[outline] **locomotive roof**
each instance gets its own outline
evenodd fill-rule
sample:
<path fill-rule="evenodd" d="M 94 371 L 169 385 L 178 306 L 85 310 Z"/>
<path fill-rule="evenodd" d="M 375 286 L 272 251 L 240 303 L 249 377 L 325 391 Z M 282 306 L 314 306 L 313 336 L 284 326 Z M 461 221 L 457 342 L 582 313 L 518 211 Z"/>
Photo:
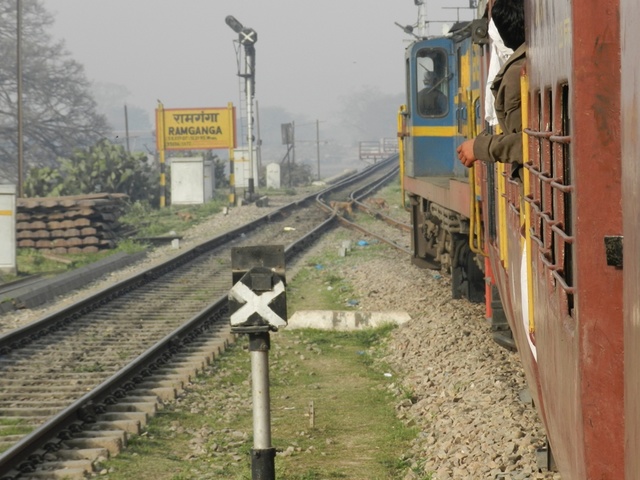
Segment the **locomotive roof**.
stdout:
<path fill-rule="evenodd" d="M 454 40 L 458 41 L 464 38 L 471 36 L 471 29 L 472 21 L 465 21 L 463 22 L 455 22 L 449 30 L 447 36 L 452 37 Z"/>

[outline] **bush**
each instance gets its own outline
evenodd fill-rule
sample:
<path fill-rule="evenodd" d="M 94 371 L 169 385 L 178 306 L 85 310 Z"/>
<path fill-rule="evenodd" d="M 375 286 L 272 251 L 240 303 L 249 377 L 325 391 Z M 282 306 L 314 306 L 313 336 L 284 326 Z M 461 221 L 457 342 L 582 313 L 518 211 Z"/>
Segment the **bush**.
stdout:
<path fill-rule="evenodd" d="M 158 175 L 156 169 L 147 163 L 147 156 L 141 153 L 127 153 L 123 146 L 113 144 L 104 139 L 86 150 L 77 150 L 72 157 L 59 159 L 59 169 L 54 169 L 49 167 L 31 168 L 25 182 L 25 195 L 32 197 L 79 195 L 102 192 L 127 194 L 132 201 L 143 200 L 156 204 L 158 196 Z"/>

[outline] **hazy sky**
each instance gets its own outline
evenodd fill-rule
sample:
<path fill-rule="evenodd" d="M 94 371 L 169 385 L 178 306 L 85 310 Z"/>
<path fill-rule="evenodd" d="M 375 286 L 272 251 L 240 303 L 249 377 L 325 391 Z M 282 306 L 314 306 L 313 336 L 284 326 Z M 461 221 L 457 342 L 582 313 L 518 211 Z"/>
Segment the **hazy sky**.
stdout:
<path fill-rule="evenodd" d="M 279 0 L 47 0 L 43 3 L 56 19 L 52 33 L 56 39 L 63 39 L 72 57 L 84 65 L 88 80 L 118 84 L 126 87 L 130 93 L 127 103 L 148 110 L 151 122 L 159 98 L 166 108 L 212 107 L 225 106 L 229 101 L 238 104 L 240 95 L 236 53 L 233 42 L 238 35 L 225 24 L 225 16 L 231 15 L 258 33 L 256 48 L 256 97 L 261 108 L 276 106 L 307 117 L 328 120 L 340 109 L 340 98 L 365 86 L 376 88 L 385 93 L 394 94 L 403 92 L 403 54 L 409 36 L 393 23 L 410 24 L 416 22 L 418 10 L 413 0 L 327 0 L 321 1 Z M 426 0 L 435 20 L 456 19 L 457 11 L 453 9 L 441 10 L 441 6 L 469 6 L 468 0 Z M 469 18 L 470 11 L 462 11 L 461 16 Z"/>

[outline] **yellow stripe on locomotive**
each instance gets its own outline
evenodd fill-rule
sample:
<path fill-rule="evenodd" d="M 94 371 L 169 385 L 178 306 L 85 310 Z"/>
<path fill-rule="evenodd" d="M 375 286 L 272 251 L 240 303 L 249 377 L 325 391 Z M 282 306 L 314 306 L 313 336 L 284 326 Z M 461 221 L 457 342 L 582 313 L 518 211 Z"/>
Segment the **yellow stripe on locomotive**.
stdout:
<path fill-rule="evenodd" d="M 481 48 L 472 41 L 472 22 L 456 24 L 448 35 L 415 41 L 406 49 L 405 60 L 407 95 L 407 105 L 401 109 L 399 122 L 399 137 L 401 144 L 402 180 L 403 192 L 408 194 L 414 231 L 412 237 L 413 258 L 414 264 L 435 268 L 443 268 L 453 273 L 453 297 L 465 296 L 477 302 L 484 299 L 484 281 L 482 253 L 483 244 L 479 205 L 481 194 L 474 181 L 470 184 L 468 170 L 457 160 L 456 147 L 466 139 L 476 135 L 481 124 L 481 90 L 480 74 Z"/>

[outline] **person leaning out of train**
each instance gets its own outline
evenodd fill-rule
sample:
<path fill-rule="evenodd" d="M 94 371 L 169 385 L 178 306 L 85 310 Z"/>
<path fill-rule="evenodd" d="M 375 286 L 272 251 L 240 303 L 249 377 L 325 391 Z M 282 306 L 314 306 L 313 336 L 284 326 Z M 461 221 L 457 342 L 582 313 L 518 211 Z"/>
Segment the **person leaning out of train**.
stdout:
<path fill-rule="evenodd" d="M 494 102 L 495 98 L 491 88 L 494 80 L 497 74 L 515 51 L 505 46 L 503 41 L 492 18 L 488 23 L 488 34 L 491 40 L 490 59 L 487 75 L 484 103 L 485 120 L 490 127 L 494 127 L 498 125 L 498 120 L 496 115 Z"/>
<path fill-rule="evenodd" d="M 501 133 L 493 134 L 486 131 L 473 139 L 466 140 L 457 149 L 458 158 L 465 167 L 471 167 L 477 159 L 489 162 L 512 163 L 512 177 L 522 179 L 522 131 L 520 75 L 526 61 L 524 10 L 524 0 L 496 0 L 491 11 L 493 21 L 505 46 L 515 50 L 496 75 L 490 88 L 495 98 L 494 105 Z"/>

